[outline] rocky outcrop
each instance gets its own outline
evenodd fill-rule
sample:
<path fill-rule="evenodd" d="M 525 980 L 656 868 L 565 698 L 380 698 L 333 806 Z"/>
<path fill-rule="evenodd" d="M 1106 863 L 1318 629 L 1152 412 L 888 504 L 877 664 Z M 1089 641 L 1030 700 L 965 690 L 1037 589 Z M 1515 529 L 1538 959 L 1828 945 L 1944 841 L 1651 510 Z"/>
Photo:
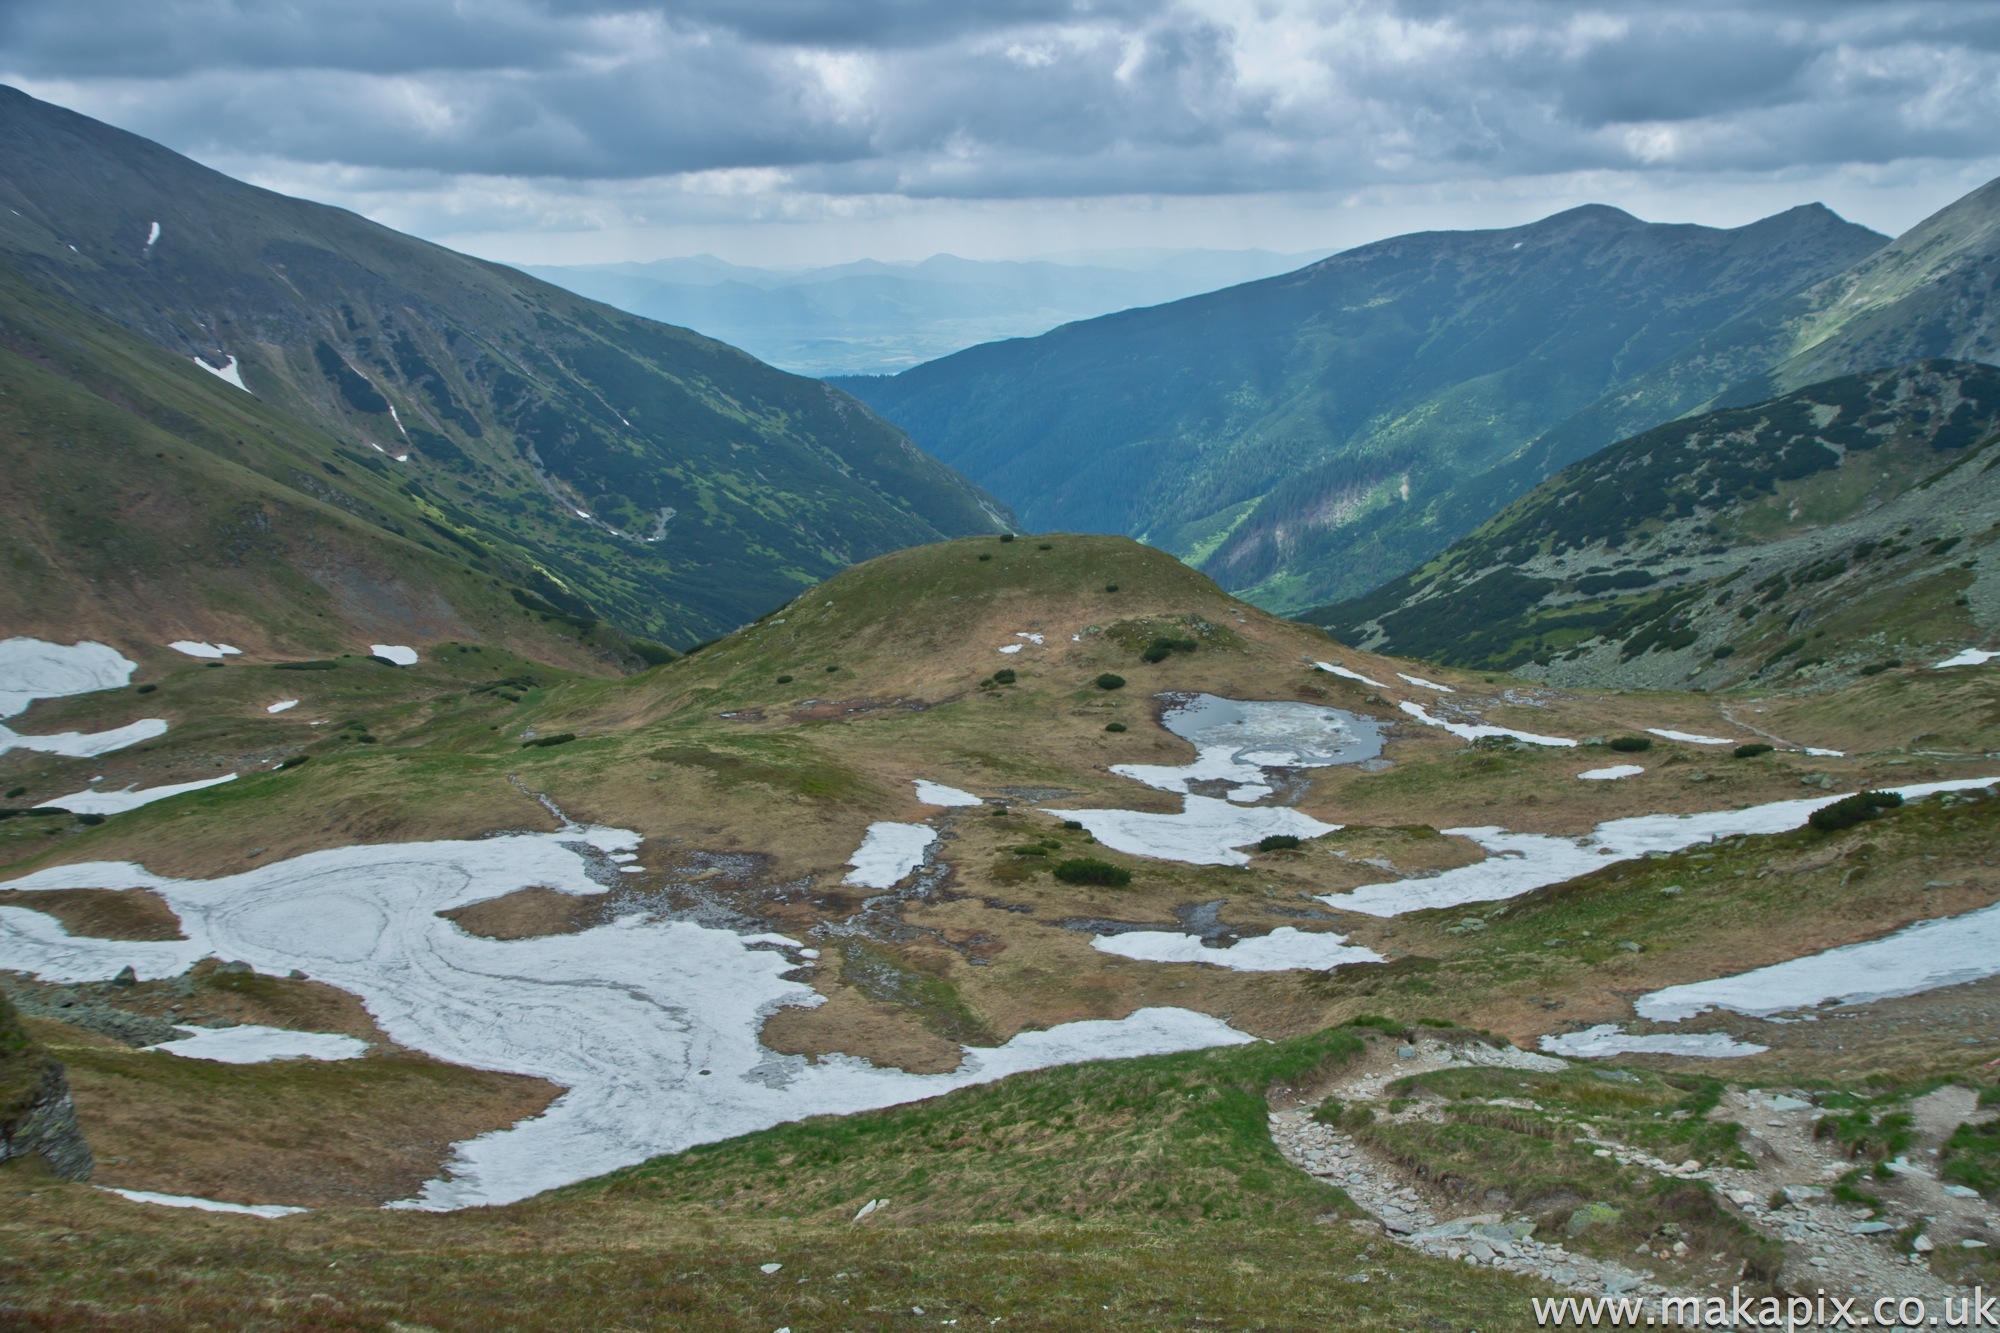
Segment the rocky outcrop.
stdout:
<path fill-rule="evenodd" d="M 77 1121 L 74 1104 L 61 1064 L 45 1056 L 35 1096 L 22 1111 L 0 1124 L 0 1163 L 39 1156 L 52 1174 L 72 1180 L 87 1180 L 94 1169 L 94 1157 Z"/>
<path fill-rule="evenodd" d="M 93 1155 L 78 1125 L 73 1099 L 61 1064 L 27 1034 L 10 999 L 0 992 L 0 1164 L 38 1156 L 53 1175 L 76 1180 L 88 1179 L 94 1167 Z"/>

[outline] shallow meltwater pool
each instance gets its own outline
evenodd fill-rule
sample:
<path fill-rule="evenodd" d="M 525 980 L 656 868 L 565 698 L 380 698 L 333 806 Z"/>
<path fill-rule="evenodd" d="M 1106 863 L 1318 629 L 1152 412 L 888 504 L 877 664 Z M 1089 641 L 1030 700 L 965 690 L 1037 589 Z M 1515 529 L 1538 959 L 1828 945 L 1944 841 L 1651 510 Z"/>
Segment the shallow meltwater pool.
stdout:
<path fill-rule="evenodd" d="M 1120 852 L 1193 864 L 1244 865 L 1250 858 L 1240 849 L 1273 834 L 1314 838 L 1338 829 L 1287 807 L 1251 805 L 1275 794 L 1269 770 L 1357 764 L 1378 758 L 1383 748 L 1382 723 L 1338 708 L 1285 701 L 1241 701 L 1203 694 L 1169 702 L 1160 724 L 1197 748 L 1195 761 L 1181 765 L 1112 765 L 1112 773 L 1183 797 L 1183 810 L 1172 815 L 1117 809 L 1047 809 L 1047 813 L 1077 821 L 1101 843 Z M 1211 792 L 1196 793 L 1195 784 L 1212 784 Z"/>

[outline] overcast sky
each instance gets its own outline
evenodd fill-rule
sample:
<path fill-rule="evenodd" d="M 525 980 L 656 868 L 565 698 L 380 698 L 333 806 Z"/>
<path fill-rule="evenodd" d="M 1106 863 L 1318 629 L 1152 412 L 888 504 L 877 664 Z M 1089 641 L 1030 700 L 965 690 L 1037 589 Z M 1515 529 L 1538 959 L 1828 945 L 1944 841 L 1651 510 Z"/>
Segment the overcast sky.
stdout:
<path fill-rule="evenodd" d="M 1119 246 L 1331 248 L 1421 228 L 1508 225 L 1587 201 L 1614 203 L 1650 219 L 1734 225 L 1813 199 L 1880 230 L 1897 231 L 2000 172 L 2000 4 L 1989 0 L 1665 0 L 1587 5 L 1551 0 L 692 0 L 659 6 L 588 0 L 0 0 L 0 81 L 161 141 L 235 176 L 331 203 L 466 250 L 519 263 L 638 259 L 710 251 L 741 263 L 788 264 L 955 253 L 987 258 Z"/>

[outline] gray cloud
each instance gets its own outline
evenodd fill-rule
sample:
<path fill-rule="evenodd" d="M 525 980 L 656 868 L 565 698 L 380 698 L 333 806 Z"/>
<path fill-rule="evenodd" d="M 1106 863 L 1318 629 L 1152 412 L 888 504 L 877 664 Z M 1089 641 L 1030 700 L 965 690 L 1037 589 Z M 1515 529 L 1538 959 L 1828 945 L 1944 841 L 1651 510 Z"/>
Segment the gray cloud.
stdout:
<path fill-rule="evenodd" d="M 580 181 L 639 180 L 738 170 L 782 172 L 766 189 L 923 198 L 1002 199 L 1319 190 L 1597 170 L 1724 172 L 1989 156 L 2000 151 L 2000 16 L 1987 0 L 1687 0 L 1674 6 L 1613 0 L 1583 8 L 1557 0 L 991 0 L 690 0 L 649 7 L 607 0 L 353 0 L 339 5 L 238 0 L 18 0 L 0 13 L 0 74 L 195 154 L 379 170 Z"/>

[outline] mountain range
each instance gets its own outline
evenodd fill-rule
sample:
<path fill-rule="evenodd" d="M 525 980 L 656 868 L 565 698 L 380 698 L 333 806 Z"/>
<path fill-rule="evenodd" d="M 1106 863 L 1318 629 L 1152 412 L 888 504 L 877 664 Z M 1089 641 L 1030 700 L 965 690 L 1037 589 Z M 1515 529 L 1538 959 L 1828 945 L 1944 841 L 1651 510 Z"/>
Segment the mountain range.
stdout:
<path fill-rule="evenodd" d="M 639 263 L 524 265 L 524 270 L 570 290 L 645 317 L 699 329 L 795 373 L 826 376 L 892 373 L 991 340 L 1039 334 L 1062 324 L 1131 307 L 1152 305 L 1298 268 L 1319 253 L 1144 249 L 1124 251 L 1087 251 L 1041 259 L 979 262 L 943 253 L 918 262 L 890 263 L 868 260 L 829 266 L 777 270 L 732 264 L 707 255 Z"/>
<path fill-rule="evenodd" d="M 64 474 L 73 485 L 9 488 L 7 623 L 54 632 L 161 608 L 188 634 L 271 639 L 284 624 L 292 647 L 317 651 L 401 624 L 418 636 L 490 633 L 491 608 L 569 633 L 604 621 L 643 639 L 683 646 L 714 637 L 853 562 L 900 546 L 1007 526 L 1006 510 L 842 391 L 774 369 L 713 339 L 632 316 L 511 270 L 404 236 L 343 211 L 278 195 L 225 177 L 146 140 L 9 89 L 0 90 L 0 355 L 19 389 L 8 398 L 10 471 Z M 47 439 L 87 416 L 104 447 L 71 466 Z M 195 535 L 161 547 L 154 528 L 205 514 Z"/>

